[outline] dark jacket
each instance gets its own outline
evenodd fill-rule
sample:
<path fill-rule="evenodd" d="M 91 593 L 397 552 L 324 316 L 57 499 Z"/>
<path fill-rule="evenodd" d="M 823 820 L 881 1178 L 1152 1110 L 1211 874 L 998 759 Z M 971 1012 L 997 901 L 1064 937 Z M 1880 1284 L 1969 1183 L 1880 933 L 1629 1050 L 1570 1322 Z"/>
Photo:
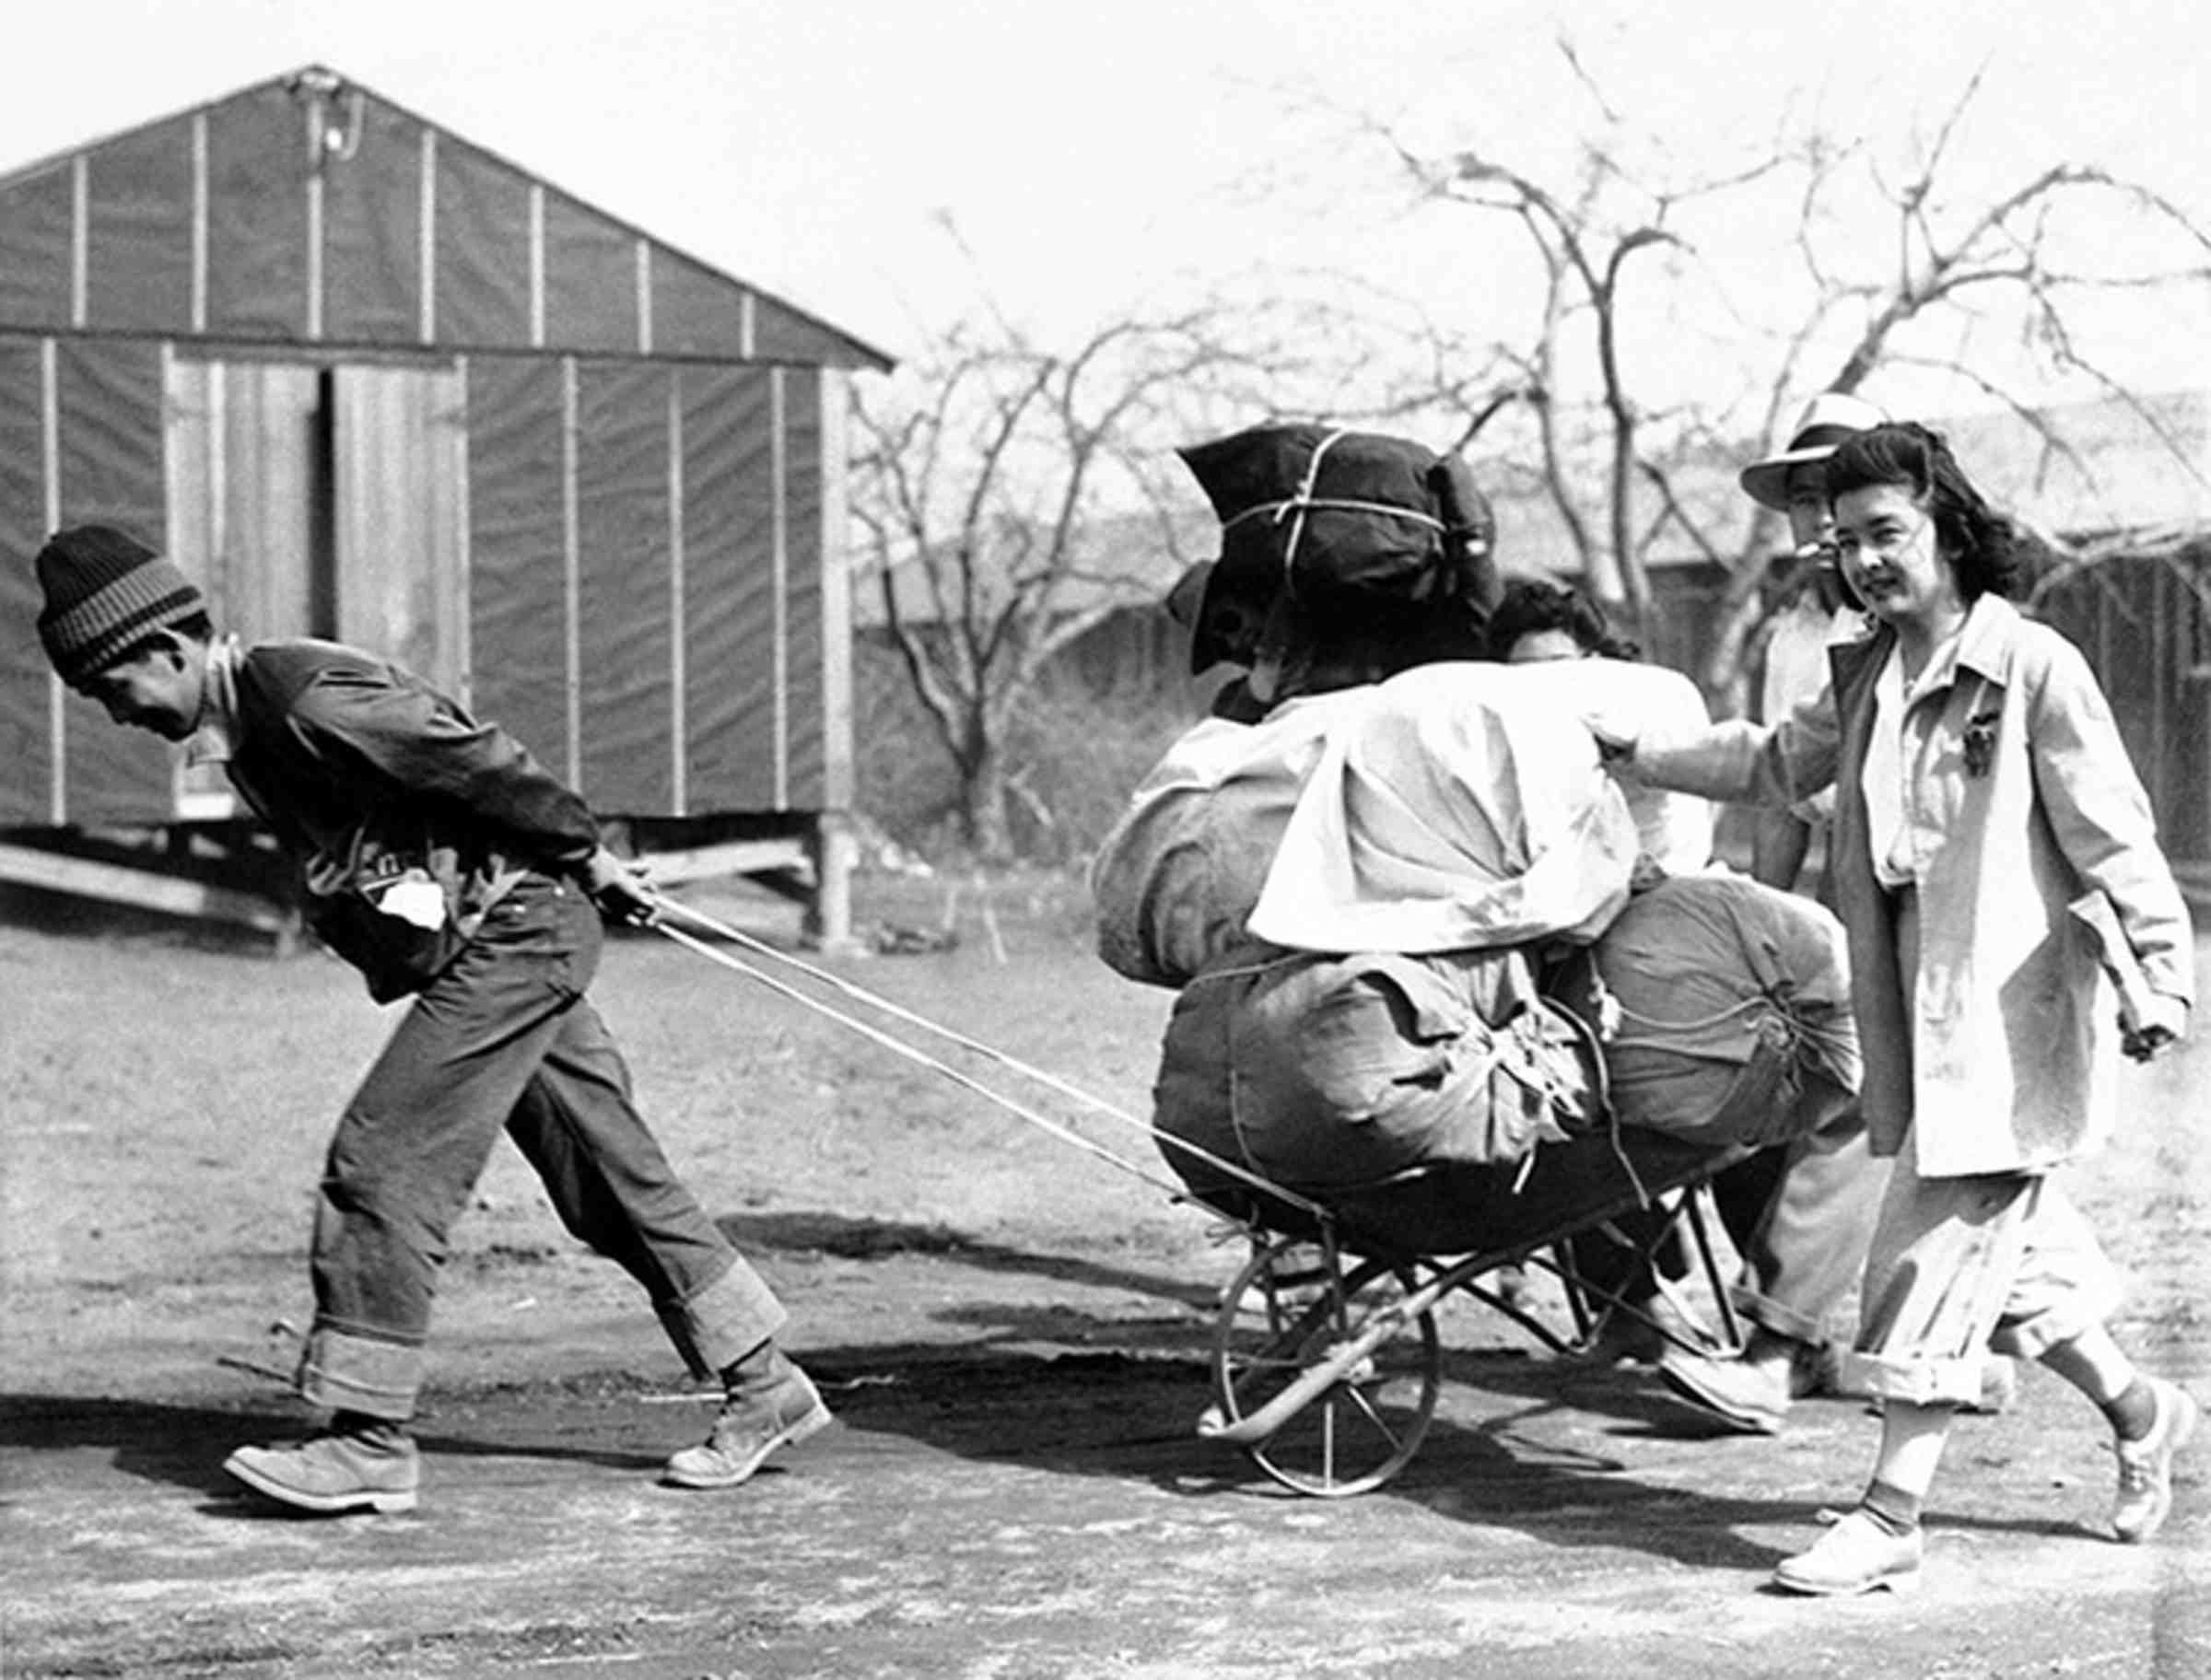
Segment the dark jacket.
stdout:
<path fill-rule="evenodd" d="M 582 870 L 600 845 L 596 822 L 582 799 L 540 765 L 521 744 L 496 725 L 476 722 L 461 706 L 407 671 L 367 653 L 330 643 L 291 639 L 254 644 L 237 656 L 229 778 L 300 867 L 306 919 L 317 936 L 361 971 L 379 1002 L 418 990 L 448 962 L 488 906 L 526 869 L 570 876 Z M 403 881 L 414 884 L 416 920 L 380 908 Z M 439 927 L 422 926 L 426 882 L 434 883 L 444 914 Z"/>

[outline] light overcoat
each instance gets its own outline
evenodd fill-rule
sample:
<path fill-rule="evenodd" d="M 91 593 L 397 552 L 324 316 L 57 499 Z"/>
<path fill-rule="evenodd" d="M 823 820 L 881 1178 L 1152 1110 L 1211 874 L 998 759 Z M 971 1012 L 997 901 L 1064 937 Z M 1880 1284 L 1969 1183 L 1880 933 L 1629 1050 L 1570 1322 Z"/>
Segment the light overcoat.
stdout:
<path fill-rule="evenodd" d="M 1919 951 L 1915 975 L 1901 975 L 1894 897 L 1875 874 L 1863 782 L 1879 673 L 1897 641 L 1891 627 L 1831 649 L 1831 687 L 1772 727 L 1731 722 L 1694 739 L 1639 741 L 1633 773 L 1657 785 L 1724 799 L 1791 803 L 1831 783 L 1838 791 L 1830 861 L 1836 908 L 1846 928 L 1866 1071 L 1864 1103 L 1874 1152 L 1893 1156 L 1915 1122 L 1920 1173 L 1930 1178 L 2045 1170 L 2094 1148 L 2113 1125 L 2118 1050 L 2115 996 L 2068 904 L 2090 888 L 2108 895 L 2151 989 L 2186 1002 L 2192 995 L 2192 935 L 2186 908 L 2156 838 L 2154 818 L 2105 698 L 2081 654 L 2060 635 L 1986 594 L 1970 608 L 1952 678 L 1916 697 L 1905 736 L 1902 817 L 1917 904 Z"/>

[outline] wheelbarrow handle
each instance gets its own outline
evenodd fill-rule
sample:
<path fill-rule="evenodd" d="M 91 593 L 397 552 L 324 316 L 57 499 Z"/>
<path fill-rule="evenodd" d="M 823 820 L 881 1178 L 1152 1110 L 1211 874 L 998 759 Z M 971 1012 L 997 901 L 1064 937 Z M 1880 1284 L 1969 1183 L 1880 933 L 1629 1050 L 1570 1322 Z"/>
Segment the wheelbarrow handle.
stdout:
<path fill-rule="evenodd" d="M 1197 1429 L 1201 1438 L 1243 1446 L 1262 1442 L 1368 1357 L 1402 1324 L 1403 1312 L 1401 1303 L 1374 1315 L 1356 1335 L 1330 1346 L 1324 1355 L 1262 1406 L 1234 1422 L 1217 1421 L 1221 1414 L 1211 1407 L 1201 1417 Z"/>

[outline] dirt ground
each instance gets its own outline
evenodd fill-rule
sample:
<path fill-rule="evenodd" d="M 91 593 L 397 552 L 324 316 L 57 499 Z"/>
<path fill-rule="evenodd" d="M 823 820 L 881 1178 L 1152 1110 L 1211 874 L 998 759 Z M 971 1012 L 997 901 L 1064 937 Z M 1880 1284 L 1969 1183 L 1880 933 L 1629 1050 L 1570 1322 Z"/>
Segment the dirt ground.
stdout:
<path fill-rule="evenodd" d="M 216 1467 L 230 1447 L 304 1422 L 281 1388 L 243 1368 L 271 1359 L 270 1325 L 304 1321 L 308 1196 L 331 1121 L 388 1025 L 344 968 L 314 953 L 282 961 L 148 927 L 56 928 L 19 901 L 0 926 L 0 1675 L 481 1675 L 791 1676 L 2197 1676 L 2211 1672 L 2211 1441 L 2184 1464 L 2171 1525 L 2146 1549 L 2100 1540 L 2112 1472 L 2096 1420 L 2055 1379 L 2030 1371 L 2013 1412 L 1960 1423 L 1934 1499 L 1924 1591 L 1835 1604 L 1775 1596 L 1764 1579 L 1861 1480 L 1878 1426 L 1853 1402 L 1806 1401 L 1777 1439 L 1714 1436 L 1636 1368 L 1575 1369 L 1473 1302 L 1445 1311 L 1444 1400 L 1421 1455 L 1388 1488 L 1344 1501 L 1300 1499 L 1196 1432 L 1216 1293 L 1243 1258 L 1201 1213 L 839 1026 L 651 935 L 618 939 L 594 994 L 631 1053 L 642 1104 L 696 1189 L 792 1309 L 791 1346 L 819 1376 L 841 1421 L 732 1494 L 681 1494 L 654 1486 L 656 1464 L 711 1416 L 623 1278 L 568 1242 L 510 1152 L 485 1177 L 442 1292 L 420 1510 L 405 1517 L 294 1520 L 240 1496 Z M 1088 955 L 1081 907 L 1063 884 L 867 888 L 862 915 L 963 936 L 951 951 L 825 961 L 829 970 L 1141 1114 L 1167 998 L 1117 980 Z M 2126 1138 L 2071 1180 L 2135 1286 L 2119 1331 L 2156 1368 L 2211 1390 L 2207 1044 L 2128 1078 Z M 955 1065 L 1160 1174 L 1145 1138 L 950 1051 Z M 696 902 L 782 941 L 796 921 L 762 901 L 708 892 Z"/>

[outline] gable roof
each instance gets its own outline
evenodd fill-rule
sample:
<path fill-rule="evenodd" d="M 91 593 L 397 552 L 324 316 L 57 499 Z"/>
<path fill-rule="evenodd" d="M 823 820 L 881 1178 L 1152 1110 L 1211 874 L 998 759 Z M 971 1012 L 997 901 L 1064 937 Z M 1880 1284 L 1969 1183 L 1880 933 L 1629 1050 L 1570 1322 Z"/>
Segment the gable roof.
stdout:
<path fill-rule="evenodd" d="M 716 269 L 327 68 L 314 64 L 0 175 L 0 328 L 414 350 L 633 355 L 721 361 L 888 368 L 888 355 L 778 297 Z"/>

